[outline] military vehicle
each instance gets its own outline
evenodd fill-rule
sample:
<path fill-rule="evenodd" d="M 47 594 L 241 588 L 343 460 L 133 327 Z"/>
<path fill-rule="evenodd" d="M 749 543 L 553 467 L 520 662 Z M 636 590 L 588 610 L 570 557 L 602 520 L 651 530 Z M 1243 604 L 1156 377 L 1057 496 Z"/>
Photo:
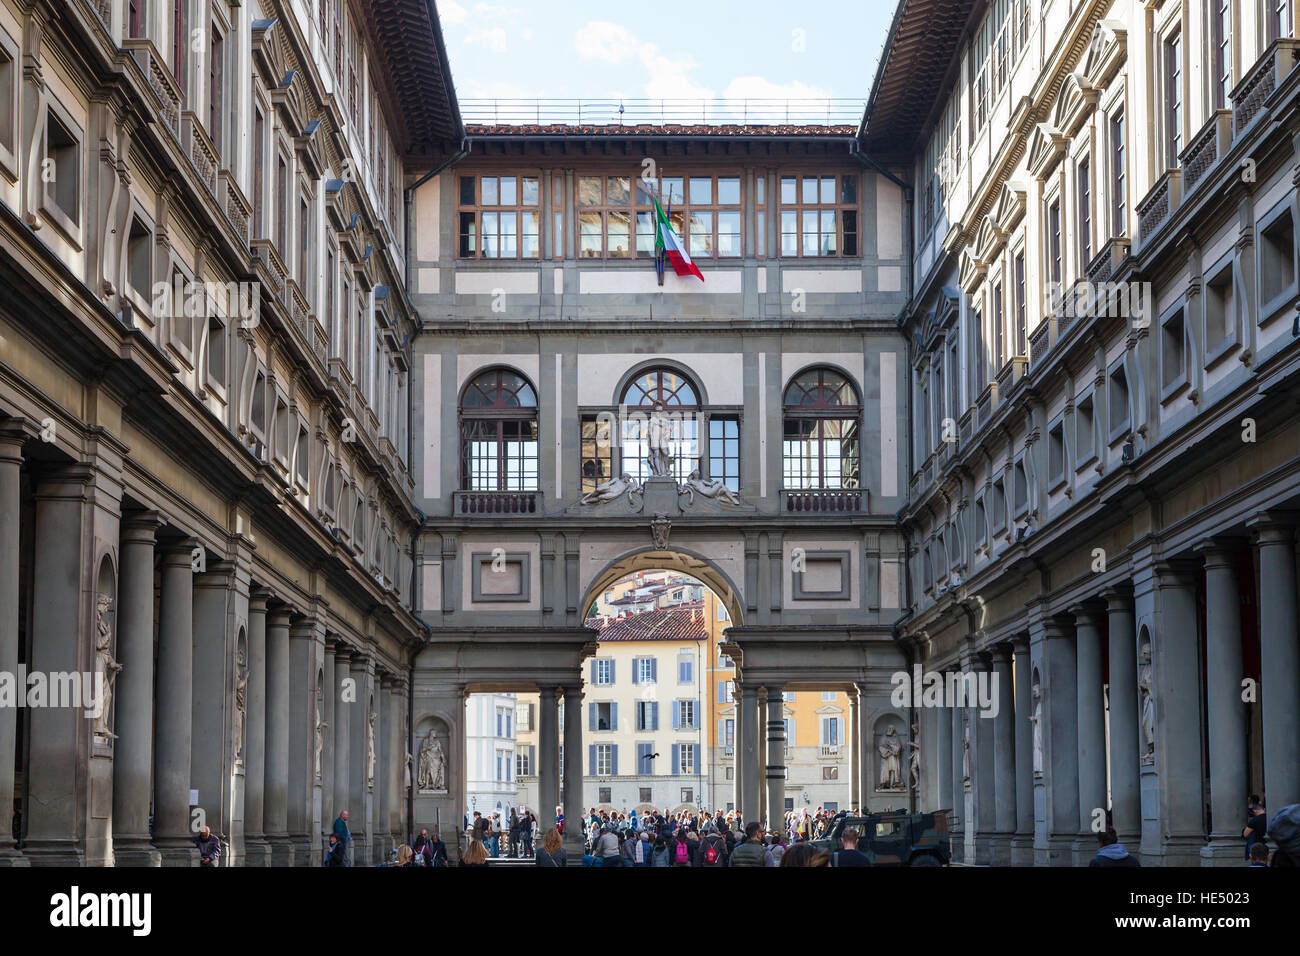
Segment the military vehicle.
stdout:
<path fill-rule="evenodd" d="M 869 857 L 873 866 L 922 866 L 947 865 L 950 860 L 950 845 L 948 823 L 948 809 L 924 813 L 910 814 L 904 810 L 854 815 L 842 810 L 833 817 L 825 836 L 811 841 L 814 846 L 831 852 L 841 849 L 840 833 L 849 826 L 855 827 L 861 836 L 857 848 Z"/>

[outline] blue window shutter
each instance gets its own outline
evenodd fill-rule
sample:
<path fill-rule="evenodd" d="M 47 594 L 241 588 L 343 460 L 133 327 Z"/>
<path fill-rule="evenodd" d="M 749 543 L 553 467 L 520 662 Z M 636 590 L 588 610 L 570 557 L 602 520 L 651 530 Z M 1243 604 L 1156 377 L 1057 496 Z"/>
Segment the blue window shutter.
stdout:
<path fill-rule="evenodd" d="M 616 701 L 610 704 L 610 731 L 617 731 L 618 727 L 618 705 Z"/>
<path fill-rule="evenodd" d="M 610 774 L 616 776 L 618 773 L 618 745 L 616 744 L 611 746 L 611 759 Z"/>
<path fill-rule="evenodd" d="M 656 701 L 651 702 L 651 730 L 656 732 L 659 728 L 658 711 L 659 703 Z"/>
<path fill-rule="evenodd" d="M 592 659 L 590 667 L 590 683 L 594 685 L 597 681 L 597 663 L 595 659 Z"/>
<path fill-rule="evenodd" d="M 609 683 L 611 684 L 615 683 L 615 668 L 616 662 L 611 659 L 609 670 Z"/>
<path fill-rule="evenodd" d="M 589 730 L 594 732 L 597 728 L 597 704 L 593 702 L 589 704 Z"/>
<path fill-rule="evenodd" d="M 678 775 L 679 771 L 679 744 L 673 744 L 671 750 L 671 775 Z"/>
<path fill-rule="evenodd" d="M 696 699 L 693 703 L 692 724 L 692 728 L 696 728 L 702 726 L 702 718 L 700 708 L 700 700 Z"/>
<path fill-rule="evenodd" d="M 597 776 L 597 769 L 596 746 L 594 743 L 589 746 L 589 776 Z"/>
<path fill-rule="evenodd" d="M 529 745 L 528 752 L 528 768 L 530 772 L 530 775 L 535 775 L 538 773 L 538 769 L 536 765 L 536 749 L 535 745 Z"/>
<path fill-rule="evenodd" d="M 640 658 L 634 658 L 633 663 L 633 668 L 632 683 L 635 685 L 640 683 L 639 676 L 640 669 L 639 664 Z"/>
<path fill-rule="evenodd" d="M 649 745 L 645 744 L 637 744 L 637 764 L 635 768 L 636 775 L 647 774 L 650 772 L 649 763 L 645 758 L 650 754 Z"/>
<path fill-rule="evenodd" d="M 651 681 L 657 682 L 657 658 L 653 656 L 650 660 L 650 673 Z"/>
<path fill-rule="evenodd" d="M 679 729 L 680 708 L 675 700 L 672 706 L 672 729 Z"/>
<path fill-rule="evenodd" d="M 725 702 L 726 681 L 720 679 L 717 683 L 717 702 Z"/>
<path fill-rule="evenodd" d="M 718 727 L 717 746 L 724 747 L 726 746 L 725 726 L 725 720 L 719 718 L 718 723 Z"/>

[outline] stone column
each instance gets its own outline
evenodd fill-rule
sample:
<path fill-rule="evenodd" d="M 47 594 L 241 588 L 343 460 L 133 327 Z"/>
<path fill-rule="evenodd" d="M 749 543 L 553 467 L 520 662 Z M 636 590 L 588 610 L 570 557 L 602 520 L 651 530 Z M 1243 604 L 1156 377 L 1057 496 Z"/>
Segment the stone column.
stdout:
<path fill-rule="evenodd" d="M 539 690 L 538 719 L 538 765 L 536 769 L 538 777 L 538 805 L 535 809 L 542 835 L 548 830 L 559 802 L 558 771 L 558 724 L 556 688 L 551 686 L 542 686 Z"/>
<path fill-rule="evenodd" d="M 1140 832 L 1139 752 L 1137 666 L 1137 655 L 1132 597 L 1128 587 L 1108 589 L 1103 595 L 1107 601 L 1109 654 L 1108 652 L 1110 788 L 1112 823 L 1121 841 L 1132 847 L 1136 845 Z"/>
<path fill-rule="evenodd" d="M 1300 638 L 1297 627 L 1297 589 L 1294 529 L 1264 520 L 1252 521 L 1258 557 L 1259 589 L 1262 733 L 1266 806 L 1274 809 L 1300 802 L 1300 735 L 1296 731 L 1300 724 Z"/>
<path fill-rule="evenodd" d="M 198 541 L 187 539 L 163 549 L 158 644 L 157 712 L 160 717 L 155 732 L 154 815 L 154 841 L 161 853 L 163 866 L 197 866 L 197 849 L 193 846 L 190 816 L 192 709 L 193 611 L 193 553 Z"/>
<path fill-rule="evenodd" d="M 582 691 L 579 683 L 563 687 L 565 715 L 564 740 L 564 786 L 563 809 L 565 821 L 564 844 L 570 866 L 581 866 L 583 848 L 581 820 L 584 812 L 583 803 Z"/>
<path fill-rule="evenodd" d="M 321 718 L 325 725 L 321 731 L 320 775 L 317 781 L 320 787 L 321 799 L 320 828 L 320 842 L 323 848 L 328 848 L 328 839 L 336 812 L 333 733 L 336 722 L 337 679 L 335 651 L 338 641 L 328 636 L 324 647 L 322 684 L 320 691 Z M 313 732 L 312 740 L 313 754 L 313 775 L 315 772 L 315 737 Z"/>
<path fill-rule="evenodd" d="M 1042 697 L 1043 747 L 1044 825 L 1040 834 L 1036 834 L 1035 860 L 1038 865 L 1069 866 L 1073 865 L 1073 844 L 1077 836 L 1079 817 L 1077 698 L 1078 687 L 1076 653 L 1072 629 L 1054 617 L 1041 622 Z"/>
<path fill-rule="evenodd" d="M 288 822 L 290 718 L 289 639 L 290 608 L 281 605 L 268 610 L 266 630 L 266 689 L 264 837 L 270 843 L 272 866 L 291 868 L 294 864 L 294 849 L 289 837 Z"/>
<path fill-rule="evenodd" d="M 926 761 L 935 779 L 936 795 L 933 809 L 955 810 L 953 801 L 952 726 L 952 719 L 948 708 L 944 707 L 927 708 L 933 715 L 931 723 L 935 731 L 930 740 L 924 741 Z"/>
<path fill-rule="evenodd" d="M 17 674 L 19 652 L 20 524 L 21 516 L 20 471 L 25 433 L 9 423 L 0 433 L 0 673 Z M 0 820 L 0 866 L 26 866 L 31 864 L 16 848 L 9 823 L 15 792 L 14 772 L 17 750 L 17 708 L 0 706 L 0 805 L 5 811 Z M 119 703 L 118 718 L 120 723 L 122 708 Z M 146 789 L 148 776 L 146 767 Z"/>
<path fill-rule="evenodd" d="M 353 654 L 350 663 L 350 676 L 356 687 L 356 701 L 349 706 L 350 756 L 350 784 L 349 792 L 350 827 L 353 838 L 353 866 L 364 866 L 369 845 L 368 808 L 370 801 L 370 790 L 368 784 L 368 736 L 373 659 L 363 654 Z"/>
<path fill-rule="evenodd" d="M 156 512 L 142 512 L 124 518 L 121 524 L 117 656 L 122 669 L 116 682 L 113 807 L 113 850 L 115 866 L 160 866 L 161 856 L 153 845 L 149 831 L 153 752 L 154 661 L 154 558 L 156 533 L 164 519 Z"/>
<path fill-rule="evenodd" d="M 369 857 L 372 864 L 383 862 L 389 849 L 384 827 L 379 824 L 382 819 L 385 796 L 384 769 L 386 762 L 385 734 L 383 730 L 388 713 L 383 691 L 383 679 L 377 670 L 373 679 L 373 695 L 375 704 L 374 741 L 375 758 L 373 780 L 371 784 L 371 809 L 368 815 L 367 826 L 372 848 Z"/>
<path fill-rule="evenodd" d="M 209 554 L 206 563 L 206 571 L 193 578 L 194 622 L 192 672 L 190 786 L 197 794 L 196 812 L 200 815 L 191 821 L 191 830 L 207 825 L 222 843 L 221 866 L 233 865 L 234 835 L 230 826 L 230 774 L 233 757 L 228 752 L 232 725 L 229 710 L 233 693 L 233 637 L 230 631 L 230 599 L 234 582 L 234 566 Z"/>
<path fill-rule="evenodd" d="M 248 661 L 248 681 L 246 689 L 246 705 L 244 759 L 245 784 L 244 805 L 245 865 L 255 867 L 268 867 L 271 861 L 270 846 L 264 835 L 264 814 L 266 763 L 267 618 L 267 602 L 271 594 L 263 588 L 250 593 L 247 638 Z"/>
<path fill-rule="evenodd" d="M 1247 778 L 1247 717 L 1242 695 L 1243 659 L 1241 641 L 1241 623 L 1236 554 L 1230 542 L 1218 543 L 1206 540 L 1197 547 L 1204 557 L 1206 590 L 1206 676 L 1210 795 L 1212 829 L 1210 842 L 1200 850 L 1202 865 L 1242 865 L 1241 811 L 1243 785 Z"/>
<path fill-rule="evenodd" d="M 402 678 L 394 676 L 390 688 L 390 699 L 393 705 L 393 721 L 391 725 L 390 751 L 394 756 L 390 769 L 391 788 L 388 828 L 398 843 L 410 843 L 411 838 L 404 823 L 407 804 L 408 787 L 406 777 L 408 770 L 414 775 L 416 768 L 407 762 L 408 753 L 414 749 L 408 739 L 406 686 Z"/>
<path fill-rule="evenodd" d="M 742 684 L 739 705 L 739 713 L 737 774 L 740 788 L 738 805 L 744 821 L 761 820 L 764 815 L 760 797 L 761 789 L 759 777 L 761 742 L 759 716 L 762 688 L 754 684 Z"/>
<path fill-rule="evenodd" d="M 1031 866 L 1034 861 L 1034 797 L 1032 725 L 1030 721 L 1033 705 L 1031 694 L 1031 671 L 1029 643 L 1025 636 L 1017 636 L 1012 643 L 1015 680 L 1014 693 L 1015 712 L 1014 721 L 1014 774 L 1016 818 L 1014 835 L 1011 842 L 1011 865 L 1016 866 Z"/>
<path fill-rule="evenodd" d="M 981 865 L 992 863 L 993 848 L 997 827 L 996 803 L 995 718 L 989 716 L 977 705 L 978 696 L 967 709 L 968 719 L 972 729 L 973 758 L 975 777 L 972 788 L 974 816 L 976 823 L 975 861 Z M 992 665 L 985 654 L 979 654 L 974 658 L 972 669 L 977 679 L 992 680 Z"/>
<path fill-rule="evenodd" d="M 785 792 L 785 736 L 783 712 L 783 685 L 767 685 L 767 751 L 766 774 L 768 829 L 778 829 L 783 825 Z"/>
<path fill-rule="evenodd" d="M 1075 619 L 1077 717 L 1078 733 L 1077 749 L 1079 814 L 1078 835 L 1072 848 L 1075 866 L 1086 866 L 1095 854 L 1098 846 L 1093 823 L 1099 810 L 1103 818 L 1106 808 L 1106 748 L 1101 636 L 1097 612 L 1083 606 L 1076 606 L 1070 610 Z"/>
<path fill-rule="evenodd" d="M 1015 723 L 1015 710 L 1010 645 L 1002 644 L 994 647 L 992 651 L 993 675 L 996 685 L 994 698 L 998 707 L 993 722 L 993 746 L 995 821 L 995 836 L 991 848 L 991 862 L 996 865 L 1008 865 L 1011 861 L 1011 840 L 1017 826 L 1016 806 L 1017 790 Z"/>
<path fill-rule="evenodd" d="M 334 669 L 335 681 L 333 711 L 333 784 L 332 789 L 333 805 L 323 809 L 322 818 L 328 818 L 330 822 L 322 825 L 325 829 L 332 830 L 333 822 L 346 809 L 352 817 L 354 813 L 351 802 L 351 716 L 356 710 L 355 702 L 346 699 L 356 695 L 349 689 L 351 677 L 350 671 L 351 651 L 347 645 L 339 643 L 334 646 Z"/>
<path fill-rule="evenodd" d="M 850 746 L 850 808 L 857 810 L 861 809 L 861 775 L 862 771 L 861 746 L 862 738 L 858 689 L 856 685 L 850 692 L 850 715 L 843 746 Z M 903 765 L 906 766 L 906 755 L 904 755 Z"/>
<path fill-rule="evenodd" d="M 951 847 L 954 860 L 970 862 L 965 855 L 963 834 L 968 826 L 966 800 L 966 794 L 969 781 L 964 779 L 963 738 L 965 725 L 963 709 L 954 705 L 949 707 L 951 749 L 949 754 L 952 789 L 951 800 L 955 820 L 951 840 Z"/>

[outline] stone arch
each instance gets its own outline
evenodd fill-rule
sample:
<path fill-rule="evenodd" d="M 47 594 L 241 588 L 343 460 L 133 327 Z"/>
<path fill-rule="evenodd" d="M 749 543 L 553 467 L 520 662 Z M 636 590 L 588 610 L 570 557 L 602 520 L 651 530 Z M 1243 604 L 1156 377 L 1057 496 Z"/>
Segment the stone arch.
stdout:
<path fill-rule="evenodd" d="M 685 548 L 673 547 L 662 549 L 648 548 L 629 551 L 607 563 L 592 579 L 586 590 L 582 605 L 582 619 L 585 620 L 593 604 L 602 592 L 620 578 L 638 571 L 671 570 L 691 576 L 709 588 L 726 607 L 732 625 L 743 624 L 741 592 L 729 575 L 707 557 Z"/>
<path fill-rule="evenodd" d="M 701 375 L 689 365 L 675 358 L 661 357 L 652 357 L 626 368 L 618 379 L 613 393 L 610 397 L 610 402 L 616 405 L 621 404 L 624 394 L 633 381 L 645 373 L 658 368 L 670 369 L 679 373 L 687 379 L 695 390 L 699 408 L 710 405 L 707 387 Z"/>
<path fill-rule="evenodd" d="M 833 362 L 818 361 L 809 363 L 797 369 L 782 382 L 781 389 L 781 400 L 783 409 L 786 393 L 791 384 L 800 376 L 812 370 L 823 369 L 835 372 L 843 376 L 850 384 L 854 390 L 859 409 L 863 407 L 866 401 L 863 383 L 848 369 Z"/>

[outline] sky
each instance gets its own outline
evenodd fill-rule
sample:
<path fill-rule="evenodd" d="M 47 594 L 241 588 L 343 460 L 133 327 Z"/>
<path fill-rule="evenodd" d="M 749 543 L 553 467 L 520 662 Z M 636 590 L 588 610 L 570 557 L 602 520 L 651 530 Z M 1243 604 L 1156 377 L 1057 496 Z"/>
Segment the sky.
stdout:
<path fill-rule="evenodd" d="M 780 98 L 845 98 L 866 102 L 896 0 L 658 0 L 651 4 L 585 0 L 476 2 L 472 0 L 437 0 L 456 89 L 460 99 L 497 98 L 594 99 L 641 98 L 696 99 Z"/>

